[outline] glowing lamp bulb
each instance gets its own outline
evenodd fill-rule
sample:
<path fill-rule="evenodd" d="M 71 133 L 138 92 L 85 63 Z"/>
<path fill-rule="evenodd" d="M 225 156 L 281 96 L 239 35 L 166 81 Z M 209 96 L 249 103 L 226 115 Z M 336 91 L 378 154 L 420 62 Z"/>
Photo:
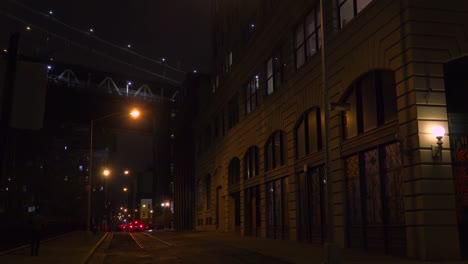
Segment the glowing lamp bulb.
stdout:
<path fill-rule="evenodd" d="M 139 117 L 140 113 L 138 110 L 134 109 L 130 114 L 133 118 L 135 118 Z"/>
<path fill-rule="evenodd" d="M 445 134 L 445 129 L 441 126 L 437 126 L 432 129 L 432 134 L 437 138 L 442 138 Z"/>

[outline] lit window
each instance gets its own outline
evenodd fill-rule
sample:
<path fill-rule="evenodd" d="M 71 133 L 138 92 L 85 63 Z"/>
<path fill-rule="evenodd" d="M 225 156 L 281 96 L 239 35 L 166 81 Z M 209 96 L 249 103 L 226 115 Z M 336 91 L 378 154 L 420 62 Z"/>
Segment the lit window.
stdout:
<path fill-rule="evenodd" d="M 277 87 L 279 87 L 282 81 L 281 75 L 281 59 L 280 54 L 275 54 L 267 61 L 266 70 L 266 79 L 267 87 L 266 91 L 268 95 L 272 94 Z"/>
<path fill-rule="evenodd" d="M 307 15 L 304 22 L 297 26 L 295 33 L 295 49 L 296 65 L 296 69 L 299 69 L 304 64 L 308 57 L 310 57 L 315 54 L 320 47 L 321 42 L 320 29 L 321 26 L 320 21 L 320 13 L 318 9 L 314 9 Z"/>
<path fill-rule="evenodd" d="M 259 76 L 255 75 L 253 79 L 245 86 L 246 104 L 246 113 L 249 113 L 255 110 L 256 107 L 258 102 L 257 94 L 259 87 Z"/>
<path fill-rule="evenodd" d="M 249 20 L 251 21 L 245 25 L 244 32 L 244 40 L 246 44 L 251 38 L 252 38 L 254 34 L 256 29 L 256 25 L 255 22 L 256 18 L 255 17 Z"/>
<path fill-rule="evenodd" d="M 339 0 L 339 13 L 340 25 L 342 29 L 351 19 L 352 19 L 364 9 L 373 0 Z"/>
<path fill-rule="evenodd" d="M 83 171 L 83 165 L 79 165 L 79 171 Z"/>

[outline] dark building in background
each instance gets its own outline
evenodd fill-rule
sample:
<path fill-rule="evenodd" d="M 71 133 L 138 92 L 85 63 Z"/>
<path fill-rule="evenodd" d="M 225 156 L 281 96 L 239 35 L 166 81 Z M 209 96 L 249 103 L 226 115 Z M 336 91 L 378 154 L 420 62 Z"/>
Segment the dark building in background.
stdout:
<path fill-rule="evenodd" d="M 2 82 L 2 105 L 11 102 L 8 122 L 2 129 L 2 138 L 5 142 L 2 152 L 2 168 L 0 191 L 0 216 L 2 223 L 14 223 L 20 229 L 24 224 L 29 210 L 38 206 L 54 227 L 61 225 L 71 227 L 82 226 L 86 223 L 89 176 L 90 146 L 90 120 L 95 119 L 93 135 L 93 185 L 89 188 L 92 192 L 92 215 L 99 219 L 106 215 L 118 215 L 121 199 L 117 199 L 122 193 L 122 185 L 127 184 L 132 187 L 128 202 L 133 210 L 138 210 L 139 202 L 132 199 L 143 198 L 152 199 L 151 207 L 155 208 L 164 200 L 171 199 L 170 156 L 165 155 L 169 152 L 170 141 L 169 126 L 169 99 L 176 87 L 172 84 L 147 79 L 95 71 L 80 66 L 55 63 L 46 64 L 39 60 L 19 56 L 15 66 L 16 76 L 11 99 L 5 99 L 5 90 Z M 137 190 L 139 175 L 143 175 L 153 182 L 148 191 Z M 132 123 L 127 116 L 132 107 L 138 107 L 142 112 L 142 119 Z M 140 153 L 144 150 L 132 145 L 132 152 L 125 152 L 126 145 L 138 142 L 141 146 L 153 148 L 150 152 Z M 107 182 L 102 175 L 102 168 L 110 168 L 114 172 Z M 122 140 L 123 134 L 134 134 L 138 139 Z M 112 201 L 112 208 L 104 209 L 107 192 L 107 201 Z M 122 113 L 114 118 L 99 119 L 110 114 Z M 150 161 L 143 165 L 144 161 L 137 161 L 141 157 Z M 123 170 L 129 170 L 131 175 L 124 175 Z M 141 142 L 141 138 L 149 138 L 148 142 Z M 125 182 L 124 177 L 133 179 Z M 156 127 L 163 132 L 155 131 Z M 108 185 L 108 193 L 104 188 Z M 140 217 L 137 213 L 132 217 Z"/>
<path fill-rule="evenodd" d="M 172 115 L 175 121 L 175 132 L 174 149 L 175 161 L 174 196 L 175 210 L 174 214 L 175 222 L 175 228 L 178 230 L 190 230 L 194 229 L 195 203 L 195 149 L 196 139 L 194 135 L 194 118 L 198 115 L 200 105 L 199 96 L 203 94 L 201 91 L 209 92 L 211 88 L 210 83 L 210 79 L 208 76 L 199 74 L 188 74 L 176 98 L 174 109 Z"/>
<path fill-rule="evenodd" d="M 13 229 L 23 224 L 31 205 L 38 199 L 38 195 L 46 186 L 43 181 L 45 173 L 43 164 L 46 157 L 46 147 L 45 143 L 46 137 L 42 130 L 45 105 L 45 98 L 47 82 L 47 71 L 45 66 L 35 61 L 24 60 L 16 61 L 15 42 L 10 45 L 10 53 L 3 53 L 0 59 L 0 77 L 0 104 L 1 108 L 0 149 L 0 216 L 1 226 Z M 12 40 L 17 39 L 19 35 L 13 34 Z M 12 225 L 6 225 L 2 223 L 12 223 Z"/>
<path fill-rule="evenodd" d="M 462 100 L 466 86 L 468 45 L 466 40 L 468 6 L 466 1 L 450 1 L 441 6 L 439 1 L 345 0 L 323 2 L 323 13 L 318 0 L 304 1 L 214 1 L 214 46 L 216 74 L 209 93 L 202 89 L 198 91 L 199 108 L 191 126 L 195 145 L 195 213 L 193 222 L 195 229 L 238 233 L 242 235 L 320 244 L 325 243 L 331 227 L 334 241 L 340 247 L 361 249 L 427 260 L 460 258 L 460 252 L 467 252 L 467 158 L 466 107 Z M 446 135 L 437 135 L 438 126 L 445 128 Z"/>

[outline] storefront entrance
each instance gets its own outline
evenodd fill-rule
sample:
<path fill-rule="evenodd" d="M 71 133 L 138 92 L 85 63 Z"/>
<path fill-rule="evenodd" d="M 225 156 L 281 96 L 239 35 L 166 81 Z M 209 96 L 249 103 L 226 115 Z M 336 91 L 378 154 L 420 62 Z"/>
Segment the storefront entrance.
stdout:
<path fill-rule="evenodd" d="M 446 95 L 447 109 L 449 125 L 451 153 L 454 182 L 456 206 L 457 217 L 459 232 L 459 237 L 461 245 L 461 252 L 464 257 L 468 257 L 468 108 L 465 103 L 468 97 L 468 57 L 464 57 L 448 63 L 445 66 L 445 73 Z"/>

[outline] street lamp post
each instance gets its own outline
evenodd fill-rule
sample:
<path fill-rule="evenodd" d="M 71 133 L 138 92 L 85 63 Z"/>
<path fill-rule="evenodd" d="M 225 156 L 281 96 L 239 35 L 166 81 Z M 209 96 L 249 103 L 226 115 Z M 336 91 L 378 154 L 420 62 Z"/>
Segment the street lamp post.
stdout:
<path fill-rule="evenodd" d="M 105 178 L 105 207 L 107 207 L 108 201 L 108 194 L 107 196 L 108 192 L 107 181 L 110 174 L 110 171 L 106 169 L 106 170 L 103 171 L 103 174 Z"/>
<path fill-rule="evenodd" d="M 133 85 L 132 84 L 132 82 L 128 81 L 126 87 L 126 94 L 128 97 L 129 90 L 129 86 Z"/>
<path fill-rule="evenodd" d="M 93 148 L 93 134 L 94 120 L 90 120 L 90 148 L 89 167 L 89 177 L 88 181 L 89 183 L 88 198 L 87 217 L 87 222 L 86 227 L 87 225 L 87 231 L 91 231 L 91 194 L 93 190 L 92 187 L 92 174 Z"/>
<path fill-rule="evenodd" d="M 87 231 L 91 232 L 91 202 L 92 184 L 93 162 L 93 142 L 94 122 L 96 121 L 105 119 L 123 114 L 120 112 L 117 113 L 110 114 L 99 118 L 98 118 L 90 120 L 90 146 L 89 167 L 89 177 L 88 181 L 89 183 L 88 198 L 87 219 L 86 227 Z M 133 108 L 132 112 L 129 113 L 132 118 L 138 118 L 140 114 L 139 110 Z M 106 192 L 107 190 L 107 185 L 106 187 Z M 107 200 L 107 196 L 106 194 L 106 198 Z"/>

